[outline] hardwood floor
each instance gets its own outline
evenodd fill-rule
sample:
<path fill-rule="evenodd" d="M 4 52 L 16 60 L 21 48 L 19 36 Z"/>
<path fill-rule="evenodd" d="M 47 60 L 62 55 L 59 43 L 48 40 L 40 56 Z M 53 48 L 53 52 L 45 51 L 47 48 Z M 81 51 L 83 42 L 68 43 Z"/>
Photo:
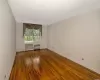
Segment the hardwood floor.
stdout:
<path fill-rule="evenodd" d="M 100 79 L 100 75 L 85 68 L 75 63 L 70 60 L 63 57 L 51 51 L 44 49 L 46 50 L 35 51 L 21 52 L 16 55 L 16 57 L 14 65 L 11 73 L 10 80 L 93 80 L 97 79 L 98 80 Z"/>

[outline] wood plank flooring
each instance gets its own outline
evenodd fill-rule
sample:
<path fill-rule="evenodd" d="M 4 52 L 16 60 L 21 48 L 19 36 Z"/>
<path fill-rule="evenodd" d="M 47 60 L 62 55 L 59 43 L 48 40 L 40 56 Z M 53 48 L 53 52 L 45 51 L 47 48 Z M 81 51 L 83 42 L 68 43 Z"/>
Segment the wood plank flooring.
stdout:
<path fill-rule="evenodd" d="M 14 66 L 13 66 L 10 78 L 10 80 L 97 80 L 95 79 L 99 80 L 100 79 L 100 75 L 85 68 L 77 64 L 72 61 L 61 56 L 49 50 L 44 49 L 46 50 L 35 51 L 21 52 L 16 55 L 16 60 L 15 58 Z"/>

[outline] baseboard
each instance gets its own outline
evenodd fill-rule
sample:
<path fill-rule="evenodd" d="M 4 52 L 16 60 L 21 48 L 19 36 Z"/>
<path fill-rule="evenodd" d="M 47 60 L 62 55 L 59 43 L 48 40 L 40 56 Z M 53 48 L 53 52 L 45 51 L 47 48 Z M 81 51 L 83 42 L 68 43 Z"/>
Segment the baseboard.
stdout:
<path fill-rule="evenodd" d="M 34 51 L 41 50 L 47 50 L 47 48 L 42 48 L 44 49 L 39 49 L 31 50 L 21 51 L 17 51 L 16 54 L 24 52 Z"/>
<path fill-rule="evenodd" d="M 15 63 L 16 57 L 16 55 L 15 55 L 12 67 L 10 72 L 9 79 L 10 80 L 12 79 L 10 79 L 13 68 Z"/>
<path fill-rule="evenodd" d="M 81 67 L 82 67 L 87 70 L 99 76 L 100 76 L 100 74 L 84 66 L 76 62 L 75 62 L 68 58 L 61 55 L 56 52 L 51 50 L 52 49 L 46 49 L 48 50 L 55 53 L 56 54 L 68 60 L 69 60 L 74 63 L 80 66 Z"/>
<path fill-rule="evenodd" d="M 81 65 L 59 54 L 58 53 L 47 48 L 44 49 L 40 49 L 40 50 L 47 50 L 54 53 L 57 55 L 64 58 L 64 59 L 68 60 L 76 64 L 77 65 L 84 68 L 84 69 L 88 70 L 90 72 L 98 76 L 100 76 L 100 74 L 92 70 L 83 66 L 83 65 Z M 21 51 L 16 53 L 20 53 L 20 52 L 28 52 L 28 51 L 34 51 L 35 50 Z M 13 65 L 14 66 L 15 63 L 15 60 L 14 60 L 14 64 Z M 11 70 L 11 72 L 13 71 Z M 16 58 L 15 59 L 16 59 Z M 11 75 L 10 75 L 11 76 Z M 10 79 L 9 80 L 10 80 Z"/>

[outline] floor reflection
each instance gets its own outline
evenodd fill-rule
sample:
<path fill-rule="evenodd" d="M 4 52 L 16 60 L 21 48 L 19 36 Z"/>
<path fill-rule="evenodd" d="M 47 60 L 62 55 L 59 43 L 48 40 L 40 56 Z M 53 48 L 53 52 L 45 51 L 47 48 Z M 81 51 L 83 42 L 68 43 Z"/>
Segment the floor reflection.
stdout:
<path fill-rule="evenodd" d="M 25 63 L 27 67 L 33 66 L 34 70 L 35 69 L 39 74 L 41 70 L 40 69 L 40 56 L 34 56 L 36 57 L 31 57 L 30 59 L 30 57 L 25 59 Z"/>

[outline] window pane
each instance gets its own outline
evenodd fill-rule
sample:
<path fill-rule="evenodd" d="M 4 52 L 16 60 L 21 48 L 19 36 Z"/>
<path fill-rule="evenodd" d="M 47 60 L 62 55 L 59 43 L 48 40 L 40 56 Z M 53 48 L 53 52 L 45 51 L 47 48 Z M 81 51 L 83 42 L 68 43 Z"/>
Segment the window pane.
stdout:
<path fill-rule="evenodd" d="M 36 42 L 34 41 L 39 41 L 41 36 L 40 34 L 40 30 L 30 29 L 26 29 L 24 36 L 24 41 L 31 41 Z"/>

